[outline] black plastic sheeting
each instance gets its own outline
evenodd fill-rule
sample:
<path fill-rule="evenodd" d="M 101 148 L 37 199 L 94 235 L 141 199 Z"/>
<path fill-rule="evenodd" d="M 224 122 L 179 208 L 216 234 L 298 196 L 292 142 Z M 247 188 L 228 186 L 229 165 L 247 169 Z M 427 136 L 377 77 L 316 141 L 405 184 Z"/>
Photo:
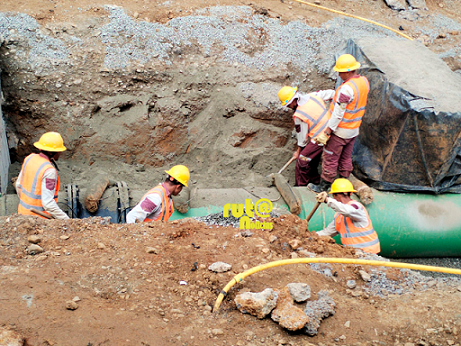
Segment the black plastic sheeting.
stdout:
<path fill-rule="evenodd" d="M 440 111 L 435 112 L 435 108 L 431 106 L 430 100 L 414 95 L 389 81 L 386 76 L 373 62 L 369 60 L 360 47 L 352 40 L 348 40 L 345 49 L 338 55 L 346 53 L 354 55 L 364 68 L 359 70 L 360 74 L 366 76 L 371 84 L 366 111 L 360 129 L 360 134 L 356 140 L 353 153 L 354 175 L 376 189 L 403 192 L 461 193 L 461 110 L 455 113 Z"/>

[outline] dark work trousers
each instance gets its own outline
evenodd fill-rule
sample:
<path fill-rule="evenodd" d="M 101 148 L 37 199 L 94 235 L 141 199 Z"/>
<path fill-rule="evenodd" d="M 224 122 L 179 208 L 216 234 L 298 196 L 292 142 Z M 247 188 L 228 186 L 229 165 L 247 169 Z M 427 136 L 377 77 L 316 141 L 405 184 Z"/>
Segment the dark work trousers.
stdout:
<path fill-rule="evenodd" d="M 352 154 L 355 137 L 348 139 L 344 139 L 337 136 L 333 133 L 323 150 L 322 161 L 322 171 L 321 178 L 326 181 L 331 183 L 335 180 L 337 171 L 341 177 L 348 178 L 353 169 L 352 160 Z"/>
<path fill-rule="evenodd" d="M 309 183 L 319 184 L 320 180 L 320 175 L 318 171 L 318 167 L 321 159 L 323 146 L 320 146 L 310 141 L 301 151 L 296 162 L 295 174 L 296 186 L 305 186 Z"/>

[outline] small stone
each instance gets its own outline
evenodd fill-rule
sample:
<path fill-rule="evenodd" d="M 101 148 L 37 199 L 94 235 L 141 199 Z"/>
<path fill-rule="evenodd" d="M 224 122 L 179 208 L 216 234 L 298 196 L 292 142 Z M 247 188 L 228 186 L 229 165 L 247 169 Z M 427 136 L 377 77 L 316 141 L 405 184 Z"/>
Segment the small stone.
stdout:
<path fill-rule="evenodd" d="M 271 250 L 267 248 L 263 248 L 261 251 L 265 254 L 269 253 L 270 251 Z"/>
<path fill-rule="evenodd" d="M 371 280 L 371 277 L 366 271 L 362 270 L 360 270 L 359 273 L 363 281 L 368 282 L 372 281 Z"/>
<path fill-rule="evenodd" d="M 271 235 L 269 238 L 269 242 L 272 243 L 278 238 L 274 235 Z"/>
<path fill-rule="evenodd" d="M 66 240 L 70 238 L 71 237 L 67 235 L 63 235 L 59 237 L 61 238 L 59 239 Z"/>
<path fill-rule="evenodd" d="M 76 296 L 72 299 L 73 300 L 71 301 L 78 302 L 82 300 L 77 296 Z"/>
<path fill-rule="evenodd" d="M 444 4 L 443 3 L 439 3 L 439 7 L 443 8 L 444 6 Z"/>
<path fill-rule="evenodd" d="M 147 247 L 146 250 L 147 253 L 152 254 L 158 254 L 158 250 L 156 248 L 152 247 Z"/>
<path fill-rule="evenodd" d="M 67 301 L 66 304 L 66 309 L 69 310 L 74 310 L 78 309 L 79 306 L 78 305 L 75 301 Z"/>
<path fill-rule="evenodd" d="M 354 289 L 356 286 L 356 281 L 354 280 L 348 280 L 346 284 L 346 286 L 350 289 Z"/>
<path fill-rule="evenodd" d="M 301 245 L 300 241 L 296 239 L 291 239 L 293 240 L 289 241 L 289 244 L 293 250 L 294 250 L 298 249 Z"/>
<path fill-rule="evenodd" d="M 350 328 L 350 321 L 346 321 L 345 325 L 344 323 L 345 328 Z"/>
<path fill-rule="evenodd" d="M 44 249 L 38 245 L 34 244 L 31 244 L 27 249 L 27 251 L 29 255 L 33 255 L 44 252 Z"/>
<path fill-rule="evenodd" d="M 218 273 L 222 273 L 231 270 L 232 266 L 229 264 L 222 262 L 215 262 L 208 267 L 209 270 Z"/>
<path fill-rule="evenodd" d="M 106 248 L 106 246 L 102 243 L 98 243 L 97 246 L 98 249 L 102 249 L 101 250 Z"/>
<path fill-rule="evenodd" d="M 40 239 L 42 238 L 36 235 L 30 235 L 28 238 L 28 242 L 33 243 L 31 244 L 36 244 L 40 243 L 42 239 Z"/>
<path fill-rule="evenodd" d="M 222 329 L 212 329 L 212 334 L 215 335 L 223 335 L 224 333 Z"/>

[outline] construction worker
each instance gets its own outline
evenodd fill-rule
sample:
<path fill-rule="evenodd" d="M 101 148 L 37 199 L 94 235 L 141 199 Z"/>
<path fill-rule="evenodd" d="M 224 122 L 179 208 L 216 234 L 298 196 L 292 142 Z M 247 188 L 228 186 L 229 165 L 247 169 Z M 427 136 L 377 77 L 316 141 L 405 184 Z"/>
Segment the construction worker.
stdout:
<path fill-rule="evenodd" d="M 366 208 L 360 203 L 351 199 L 351 194 L 355 191 L 352 184 L 349 180 L 342 178 L 338 178 L 332 183 L 330 194 L 332 194 L 333 198 L 328 197 L 328 193 L 324 191 L 315 196 L 318 203 L 325 203 L 336 212 L 333 221 L 323 230 L 316 233 L 321 236 L 328 236 L 333 237 L 339 233 L 341 237 L 341 244 L 352 247 L 370 253 L 376 254 L 380 252 L 380 244 L 377 233 L 374 229 Z"/>
<path fill-rule="evenodd" d="M 16 190 L 20 199 L 18 210 L 19 214 L 46 217 L 35 214 L 32 209 L 46 214 L 56 219 L 69 219 L 68 215 L 61 210 L 57 204 L 58 194 L 60 186 L 60 182 L 55 161 L 59 159 L 60 153 L 66 150 L 61 135 L 56 132 L 47 132 L 40 137 L 39 141 L 34 143 L 34 146 L 40 150 L 39 154 L 33 153 L 26 157 L 23 164 L 20 172 L 15 184 Z"/>
<path fill-rule="evenodd" d="M 343 54 L 336 61 L 334 70 L 338 72 L 340 77 L 344 82 L 337 89 L 330 105 L 331 117 L 325 132 L 316 138 L 317 143 L 325 145 L 322 158 L 322 169 L 320 189 L 326 192 L 339 172 L 339 177 L 348 178 L 353 170 L 352 159 L 352 154 L 354 142 L 359 133 L 359 128 L 363 118 L 370 88 L 367 78 L 358 74 L 357 70 L 361 65 L 351 54 Z"/>
<path fill-rule="evenodd" d="M 127 215 L 127 223 L 145 222 L 154 221 L 168 221 L 174 210 L 172 196 L 177 196 L 182 190 L 183 186 L 187 187 L 190 177 L 189 169 L 183 165 L 177 165 L 172 167 L 169 171 L 165 171 L 168 175 L 165 181 L 150 190 L 143 196 L 141 200 Z"/>
<path fill-rule="evenodd" d="M 328 100 L 332 98 L 334 94 L 334 90 L 327 90 L 305 94 L 298 92 L 297 89 L 289 86 L 283 86 L 277 94 L 283 106 L 294 110 L 293 119 L 297 136 L 297 149 L 293 154 L 293 158 L 296 159 L 295 178 L 295 186 L 305 186 L 309 184 L 319 184 L 320 180 L 320 175 L 318 171 L 318 166 L 320 162 L 323 146 L 323 144 L 316 143 L 313 139 L 325 131 L 330 117 L 330 112 L 325 105 L 324 100 Z"/>

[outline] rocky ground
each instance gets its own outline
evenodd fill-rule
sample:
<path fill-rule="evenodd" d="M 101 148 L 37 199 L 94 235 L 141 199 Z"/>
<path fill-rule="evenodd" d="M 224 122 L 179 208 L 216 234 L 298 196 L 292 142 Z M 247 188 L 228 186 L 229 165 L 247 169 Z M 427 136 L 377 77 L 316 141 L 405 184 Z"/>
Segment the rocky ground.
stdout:
<path fill-rule="evenodd" d="M 460 345 L 461 317 L 457 302 L 461 299 L 461 282 L 457 277 L 434 278 L 403 269 L 342 264 L 297 264 L 268 269 L 253 275 L 233 287 L 217 311 L 211 312 L 220 291 L 235 275 L 255 266 L 277 260 L 291 258 L 316 257 L 363 258 L 363 256 L 307 231 L 307 223 L 294 216 L 288 215 L 273 219 L 274 230 L 244 232 L 232 227 L 208 226 L 191 218 L 167 223 L 132 225 L 107 224 L 106 220 L 99 218 L 66 221 L 46 220 L 23 216 L 0 217 L 0 299 L 1 303 L 0 332 L 9 330 L 26 339 L 26 345 L 314 345 Z M 309 285 L 311 296 L 307 303 L 295 303 L 302 311 L 309 303 L 321 309 L 315 302 L 325 294 L 331 299 L 329 310 L 333 315 L 318 319 L 314 333 L 306 334 L 306 330 L 290 332 L 268 317 L 263 319 L 238 311 L 234 298 L 244 292 L 261 292 L 268 288 L 280 290 L 293 282 Z M 217 274 L 208 268 L 217 261 L 231 265 L 230 271 Z M 367 259 L 388 260 L 373 255 Z"/>
<path fill-rule="evenodd" d="M 299 85 L 302 91 L 334 87 L 334 77 L 328 73 L 336 52 L 347 38 L 370 37 L 398 36 L 385 29 L 291 1 L 141 1 L 70 1 L 3 0 L 0 5 L 0 63 L 4 101 L 2 106 L 12 158 L 11 176 L 18 172 L 22 158 L 30 152 L 33 142 L 46 130 L 59 130 L 69 149 L 60 164 L 62 182 L 83 185 L 96 174 L 104 173 L 114 180 L 126 180 L 131 188 L 143 190 L 160 181 L 163 170 L 175 163 L 186 163 L 192 170 L 192 185 L 204 187 L 248 186 L 262 184 L 266 175 L 277 171 L 290 158 L 295 144 L 289 114 L 278 106 L 277 91 L 284 84 Z M 291 215 L 274 219 L 274 230 L 243 233 L 234 227 L 218 227 L 192 220 L 146 225 L 109 224 L 103 219 L 52 221 L 14 215 L 0 218 L 0 340 L 25 340 L 25 345 L 326 345 L 459 345 L 461 340 L 460 283 L 457 277 L 421 275 L 412 271 L 365 266 L 330 264 L 319 265 L 299 264 L 269 269 L 251 276 L 233 287 L 216 313 L 211 311 L 219 292 L 237 274 L 255 266 L 280 259 L 308 257 L 364 258 L 360 255 L 308 232 L 306 223 Z M 316 4 L 380 22 L 424 43 L 456 72 L 461 72 L 461 4 L 458 0 L 394 1 L 319 0 Z M 238 294 L 271 288 L 280 292 L 290 283 L 309 284 L 311 298 L 294 306 L 304 310 L 326 295 L 334 302 L 333 314 L 321 320 L 316 335 L 307 335 L 305 328 L 292 333 L 269 317 L 262 319 L 239 311 L 234 300 Z M 232 265 L 232 270 L 218 274 L 207 268 L 217 261 Z M 283 174 L 293 179 L 293 166 Z"/>

